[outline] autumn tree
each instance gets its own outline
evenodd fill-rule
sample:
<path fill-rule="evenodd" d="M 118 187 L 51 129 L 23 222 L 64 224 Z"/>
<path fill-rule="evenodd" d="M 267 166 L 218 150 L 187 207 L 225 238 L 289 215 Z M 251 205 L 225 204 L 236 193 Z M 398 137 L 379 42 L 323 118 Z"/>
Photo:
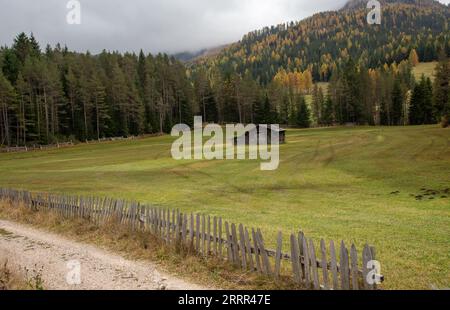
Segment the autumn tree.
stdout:
<path fill-rule="evenodd" d="M 415 49 L 412 49 L 411 51 L 408 59 L 412 66 L 416 67 L 419 63 L 419 55 L 418 57 L 417 53 Z"/>

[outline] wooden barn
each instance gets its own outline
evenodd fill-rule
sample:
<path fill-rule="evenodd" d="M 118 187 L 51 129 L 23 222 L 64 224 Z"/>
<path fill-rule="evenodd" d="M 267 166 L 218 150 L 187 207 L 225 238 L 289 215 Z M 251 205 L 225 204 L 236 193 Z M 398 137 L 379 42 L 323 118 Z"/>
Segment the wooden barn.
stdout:
<path fill-rule="evenodd" d="M 271 141 L 272 133 L 278 134 L 279 136 L 279 144 L 285 144 L 286 142 L 286 130 L 281 128 L 276 129 L 272 129 L 270 125 L 267 126 L 257 125 L 256 128 L 251 131 L 246 131 L 244 135 L 245 135 L 245 144 L 248 145 L 252 144 L 257 143 L 257 139 L 254 143 L 251 143 L 250 138 L 251 136 L 257 134 L 255 135 L 259 136 L 259 133 L 263 130 L 267 130 L 267 143 L 271 145 Z M 239 137 L 240 138 L 242 138 L 242 136 L 238 137 L 234 137 L 234 144 L 237 145 Z"/>

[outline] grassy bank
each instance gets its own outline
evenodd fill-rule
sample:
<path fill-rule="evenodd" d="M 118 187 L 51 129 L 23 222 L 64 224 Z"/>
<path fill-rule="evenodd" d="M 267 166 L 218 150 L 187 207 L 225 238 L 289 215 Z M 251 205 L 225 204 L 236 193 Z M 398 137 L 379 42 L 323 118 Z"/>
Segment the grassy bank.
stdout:
<path fill-rule="evenodd" d="M 119 254 L 126 258 L 141 261 L 148 260 L 159 265 L 160 270 L 170 272 L 171 274 L 203 286 L 218 289 L 242 289 L 246 290 L 287 289 L 301 289 L 303 288 L 293 283 L 289 276 L 283 275 L 278 282 L 259 274 L 244 271 L 216 258 L 197 255 L 189 249 L 182 249 L 167 245 L 160 239 L 148 233 L 133 231 L 113 220 L 103 225 L 96 225 L 91 221 L 83 219 L 65 219 L 54 212 L 43 210 L 36 212 L 22 206 L 12 205 L 8 201 L 0 200 L 0 218 L 32 226 L 62 235 L 74 240 L 106 249 Z M 8 283 L 4 288 L 9 289 L 37 289 L 42 286 L 40 274 L 33 270 L 32 277 L 29 276 L 30 272 L 26 271 L 25 281 L 9 270 L 5 265 L 5 269 L 0 268 L 0 291 L 3 283 Z M 2 258 L 0 254 L 0 262 Z"/>

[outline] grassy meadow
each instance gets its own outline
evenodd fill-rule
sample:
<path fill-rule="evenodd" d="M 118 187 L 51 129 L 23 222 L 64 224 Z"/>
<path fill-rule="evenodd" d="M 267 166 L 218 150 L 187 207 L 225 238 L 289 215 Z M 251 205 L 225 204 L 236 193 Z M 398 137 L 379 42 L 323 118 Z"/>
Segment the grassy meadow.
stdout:
<path fill-rule="evenodd" d="M 429 77 L 433 82 L 434 78 L 434 75 L 436 67 L 438 63 L 436 62 L 427 62 L 423 63 L 419 63 L 413 70 L 413 73 L 416 80 L 419 81 L 424 73 L 425 77 Z"/>
<path fill-rule="evenodd" d="M 281 163 L 279 169 L 271 172 L 261 171 L 259 161 L 175 161 L 169 156 L 173 138 L 167 136 L 130 141 L 121 141 L 77 146 L 70 148 L 26 153 L 0 154 L 0 187 L 6 187 L 60 193 L 109 196 L 145 202 L 189 212 L 202 212 L 252 227 L 261 228 L 268 243 L 273 246 L 277 231 L 284 231 L 287 247 L 287 234 L 301 229 L 318 242 L 321 238 L 354 242 L 360 250 L 365 243 L 375 245 L 385 279 L 384 289 L 429 289 L 433 287 L 450 287 L 450 193 L 444 193 L 450 186 L 450 130 L 432 126 L 421 127 L 375 128 L 371 127 L 289 130 L 287 134 L 288 143 L 282 146 L 280 152 Z M 435 191 L 430 196 L 424 190 Z"/>

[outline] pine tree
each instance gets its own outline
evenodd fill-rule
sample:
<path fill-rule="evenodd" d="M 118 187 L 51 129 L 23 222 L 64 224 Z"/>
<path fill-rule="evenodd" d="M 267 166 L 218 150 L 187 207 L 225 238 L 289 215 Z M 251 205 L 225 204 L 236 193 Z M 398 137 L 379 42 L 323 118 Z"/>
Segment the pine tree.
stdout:
<path fill-rule="evenodd" d="M 441 53 L 440 60 L 437 66 L 436 70 L 436 74 L 434 84 L 434 96 L 433 94 L 434 110 L 435 114 L 438 120 L 442 120 L 443 127 L 447 127 L 450 120 L 450 88 L 449 84 L 450 76 L 450 62 L 443 53 Z"/>
<path fill-rule="evenodd" d="M 16 111 L 18 122 L 18 132 L 17 137 L 18 143 L 16 144 L 21 144 L 26 145 L 27 142 L 28 126 L 32 124 L 32 120 L 28 118 L 30 113 L 31 107 L 31 90 L 28 83 L 26 83 L 21 73 L 20 73 L 17 80 L 16 86 L 18 105 L 18 111 Z"/>
<path fill-rule="evenodd" d="M 322 120 L 323 99 L 323 94 L 317 84 L 315 84 L 313 89 L 312 98 L 312 105 L 313 117 L 315 125 L 318 126 L 321 124 Z"/>
<path fill-rule="evenodd" d="M 127 103 L 127 92 L 128 94 L 127 84 L 123 73 L 118 64 L 114 62 L 112 70 L 112 76 L 109 93 L 110 92 L 113 113 L 113 121 L 114 127 L 113 134 L 116 136 L 129 136 L 129 131 Z"/>
<path fill-rule="evenodd" d="M 29 39 L 30 51 L 30 56 L 33 57 L 39 57 L 41 54 L 41 50 L 39 44 L 35 38 L 32 32 Z"/>
<path fill-rule="evenodd" d="M 147 72 L 147 60 L 141 48 L 139 55 L 137 71 L 138 75 L 139 83 L 139 88 L 142 98 L 144 95 L 144 89 L 147 82 L 148 77 Z"/>
<path fill-rule="evenodd" d="M 127 123 L 129 127 L 128 134 L 135 135 L 139 135 L 142 131 L 144 127 L 144 120 L 143 116 L 144 112 L 144 106 L 141 100 L 137 86 L 134 82 L 130 81 L 127 86 L 127 101 L 126 105 L 127 115 L 128 118 Z"/>
<path fill-rule="evenodd" d="M 81 112 L 82 124 L 82 133 L 80 136 L 83 140 L 87 140 L 92 137 L 91 132 L 92 132 L 91 127 L 92 120 L 91 117 L 92 102 L 91 101 L 91 93 L 89 87 L 89 78 L 86 72 L 82 72 L 78 80 L 77 87 L 77 109 Z"/>
<path fill-rule="evenodd" d="M 431 80 L 428 77 L 427 80 L 423 74 L 420 81 L 415 87 L 412 96 L 411 100 L 410 115 L 410 124 L 413 125 L 432 124 L 436 122 L 433 115 L 432 92 Z"/>
<path fill-rule="evenodd" d="M 203 117 L 203 119 L 207 119 L 206 108 L 207 100 L 210 95 L 211 95 L 211 91 L 209 89 L 209 84 L 207 75 L 206 70 L 202 69 L 197 72 L 196 73 L 194 79 L 194 85 L 195 93 L 198 104 L 198 109 Z"/>
<path fill-rule="evenodd" d="M 10 121 L 11 117 L 10 112 L 12 112 L 13 106 L 15 102 L 15 92 L 13 87 L 10 82 L 6 79 L 0 70 L 0 145 L 11 145 L 11 138 L 10 125 L 11 127 Z"/>
<path fill-rule="evenodd" d="M 334 121 L 333 104 L 331 97 L 329 96 L 326 97 L 324 104 L 322 118 L 322 124 L 326 126 L 330 126 L 334 124 L 335 120 Z"/>
<path fill-rule="evenodd" d="M 299 96 L 298 101 L 298 106 L 296 124 L 298 126 L 301 128 L 309 128 L 310 126 L 310 111 L 303 96 Z"/>
<path fill-rule="evenodd" d="M 17 56 L 12 49 L 6 49 L 3 54 L 3 70 L 0 70 L 9 81 L 11 83 L 15 83 L 16 80 L 21 69 L 21 66 L 20 61 Z"/>
<path fill-rule="evenodd" d="M 22 32 L 14 39 L 13 50 L 21 64 L 24 64 L 27 57 L 30 56 L 31 52 L 31 46 L 30 41 L 27 35 L 23 32 Z"/>
<path fill-rule="evenodd" d="M 145 132 L 149 133 L 153 133 L 157 131 L 158 126 L 156 106 L 157 96 L 158 96 L 156 86 L 156 67 L 154 59 L 152 55 L 149 55 L 145 62 L 145 68 L 141 68 L 137 71 L 141 77 L 143 85 L 143 96 L 142 98 L 144 106 L 144 128 Z M 140 67 L 142 64 L 142 59 L 140 62 Z"/>
<path fill-rule="evenodd" d="M 404 99 L 403 91 L 401 85 L 400 80 L 396 79 L 394 83 L 393 89 L 392 92 L 392 114 L 391 125 L 397 126 L 402 124 L 401 119 L 402 121 L 402 115 Z"/>
<path fill-rule="evenodd" d="M 265 97 L 264 99 L 260 98 L 258 98 L 254 104 L 254 111 L 255 117 L 254 115 L 254 120 L 256 124 L 264 124 L 265 122 L 266 116 L 264 106 Z"/>
<path fill-rule="evenodd" d="M 424 101 L 423 105 L 424 109 L 424 123 L 427 124 L 435 124 L 436 122 L 436 118 L 433 111 L 433 88 L 431 78 L 427 77 L 423 86 L 424 92 Z"/>
<path fill-rule="evenodd" d="M 105 102 L 106 94 L 105 88 L 101 82 L 97 74 L 93 74 L 89 82 L 90 93 L 91 95 L 91 102 L 93 102 L 93 105 L 95 117 L 95 122 L 96 138 L 99 140 L 101 136 L 105 135 L 108 128 L 108 122 L 110 119 L 109 112 Z"/>
<path fill-rule="evenodd" d="M 276 111 L 273 110 L 271 105 L 270 100 L 267 94 L 266 93 L 264 97 L 262 100 L 258 99 L 255 105 L 255 123 L 258 124 L 272 124 L 277 122 L 277 118 Z"/>
<path fill-rule="evenodd" d="M 343 71 L 343 100 L 344 104 L 343 109 L 343 118 L 344 123 L 363 123 L 361 101 L 361 93 L 360 80 L 358 74 L 358 69 L 356 65 L 352 59 L 348 59 L 350 60 L 347 62 Z"/>
<path fill-rule="evenodd" d="M 67 72 L 64 77 L 65 81 L 66 89 L 66 95 L 68 100 L 69 106 L 70 129 L 70 132 L 73 133 L 76 131 L 76 122 L 75 115 L 77 95 L 77 89 L 78 81 L 71 67 L 69 67 Z"/>
<path fill-rule="evenodd" d="M 424 80 L 424 76 L 422 76 L 421 82 L 415 86 L 412 96 L 411 101 L 410 112 L 409 110 L 410 124 L 413 125 L 419 125 L 424 124 L 424 113 L 423 109 L 424 99 L 424 91 L 422 81 Z"/>
<path fill-rule="evenodd" d="M 68 126 L 65 122 L 65 110 L 64 112 L 65 100 L 62 84 L 60 77 L 60 73 L 56 65 L 55 61 L 51 59 L 47 66 L 48 68 L 47 73 L 48 87 L 46 95 L 48 95 L 49 109 L 49 116 L 51 139 L 53 143 L 55 139 L 57 141 L 61 129 Z"/>

